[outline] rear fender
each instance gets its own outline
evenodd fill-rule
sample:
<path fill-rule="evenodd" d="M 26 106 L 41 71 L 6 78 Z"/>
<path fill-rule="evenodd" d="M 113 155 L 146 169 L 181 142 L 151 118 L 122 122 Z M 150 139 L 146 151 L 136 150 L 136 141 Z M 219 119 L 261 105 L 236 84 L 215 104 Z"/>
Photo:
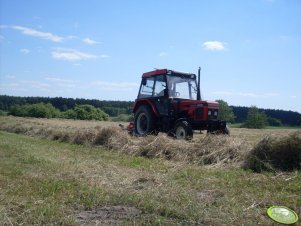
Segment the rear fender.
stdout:
<path fill-rule="evenodd" d="M 177 119 L 174 123 L 175 124 L 181 121 L 187 121 L 188 122 L 187 118 L 181 118 Z"/>
<path fill-rule="evenodd" d="M 132 112 L 135 113 L 140 106 L 143 105 L 149 106 L 152 110 L 152 111 L 156 117 L 159 117 L 159 114 L 154 104 L 149 100 L 138 100 L 140 101 L 136 101 L 134 105 L 133 110 Z"/>

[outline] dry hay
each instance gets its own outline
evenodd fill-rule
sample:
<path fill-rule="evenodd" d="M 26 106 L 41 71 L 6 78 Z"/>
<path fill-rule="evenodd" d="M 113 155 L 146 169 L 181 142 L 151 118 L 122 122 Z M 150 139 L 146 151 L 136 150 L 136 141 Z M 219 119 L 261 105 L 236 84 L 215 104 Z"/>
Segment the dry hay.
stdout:
<path fill-rule="evenodd" d="M 245 168 L 250 169 L 256 172 L 281 170 L 286 171 L 301 170 L 301 130 L 296 132 L 292 133 L 287 136 L 279 138 L 280 137 L 267 137 L 261 140 L 249 153 L 246 157 L 244 165 Z"/>
<path fill-rule="evenodd" d="M 128 135 L 127 132 L 121 129 L 116 124 L 93 121 L 87 124 L 85 121 L 63 120 L 53 120 L 11 117 L 1 117 L 0 129 L 10 132 L 18 133 L 71 143 L 85 145 L 101 145 L 114 151 L 150 158 L 161 158 L 169 160 L 212 166 L 241 166 L 259 172 L 263 170 L 269 170 L 273 169 L 286 170 L 300 169 L 301 155 L 301 131 L 297 132 L 285 137 L 276 133 L 274 137 L 268 136 L 260 141 L 250 144 L 247 139 L 241 136 L 209 135 L 198 135 L 191 141 L 176 140 L 161 133 L 157 136 L 136 137 Z"/>
<path fill-rule="evenodd" d="M 135 137 L 128 135 L 126 131 L 122 130 L 118 127 L 111 124 L 103 126 L 98 122 L 90 123 L 87 127 L 84 122 L 60 120 L 46 120 L 27 118 L 7 117 L 0 125 L 0 129 L 10 132 L 26 134 L 32 136 L 38 136 L 44 138 L 77 144 L 86 145 L 101 145 L 116 151 L 138 156 L 144 156 L 150 158 L 156 157 L 171 160 L 194 163 L 204 165 L 216 165 L 235 164 L 241 162 L 244 154 L 248 148 L 241 139 L 222 135 L 210 135 L 199 136 L 195 139 L 191 141 L 176 140 L 164 134 L 160 134 L 156 136 Z"/>
<path fill-rule="evenodd" d="M 244 154 L 247 148 L 241 140 L 223 135 L 210 135 L 191 141 L 176 140 L 164 134 L 160 134 L 157 136 L 135 137 L 130 137 L 120 131 L 116 131 L 109 140 L 108 146 L 117 150 L 121 150 L 127 153 L 151 158 L 156 157 L 163 158 L 169 160 L 197 163 L 203 165 L 222 165 L 230 163 L 232 164 L 241 162 Z"/>

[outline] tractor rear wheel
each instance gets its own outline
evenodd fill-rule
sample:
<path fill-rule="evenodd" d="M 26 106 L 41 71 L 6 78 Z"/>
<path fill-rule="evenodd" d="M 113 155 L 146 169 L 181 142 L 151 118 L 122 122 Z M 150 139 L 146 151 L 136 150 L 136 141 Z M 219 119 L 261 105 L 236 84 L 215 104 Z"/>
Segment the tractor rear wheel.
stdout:
<path fill-rule="evenodd" d="M 187 139 L 192 139 L 193 135 L 193 131 L 190 124 L 186 121 L 180 121 L 176 123 L 174 127 L 174 134 L 177 139 L 184 139 L 189 140 Z"/>
<path fill-rule="evenodd" d="M 155 129 L 155 123 L 154 116 L 149 107 L 144 105 L 143 105 L 139 107 L 135 113 L 134 120 L 135 133 L 140 136 L 143 136 L 149 134 L 154 133 Z"/>

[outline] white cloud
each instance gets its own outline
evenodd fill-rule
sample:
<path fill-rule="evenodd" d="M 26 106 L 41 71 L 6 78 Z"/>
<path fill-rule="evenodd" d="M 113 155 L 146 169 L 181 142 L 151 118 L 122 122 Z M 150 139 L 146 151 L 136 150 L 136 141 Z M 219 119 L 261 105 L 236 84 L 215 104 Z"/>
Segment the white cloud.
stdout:
<path fill-rule="evenodd" d="M 25 27 L 19 26 L 13 26 L 12 28 L 16 30 L 18 30 L 22 32 L 22 34 L 31 36 L 36 37 L 37 37 L 48 40 L 55 42 L 62 42 L 64 38 L 60 36 L 52 34 L 52 33 L 47 32 L 43 32 L 33 29 Z"/>
<path fill-rule="evenodd" d="M 261 93 L 245 92 L 239 92 L 223 91 L 216 91 L 211 93 L 215 95 L 226 96 L 237 96 L 248 97 L 259 98 L 263 98 L 276 97 L 281 95 L 278 93 Z"/>
<path fill-rule="evenodd" d="M 35 90 L 46 91 L 50 90 L 50 86 L 49 84 L 38 81 L 32 80 L 20 80 L 22 81 L 17 81 L 13 83 L 0 84 L 0 88 L 3 90 L 16 91 L 20 91 Z"/>
<path fill-rule="evenodd" d="M 159 57 L 164 57 L 168 56 L 168 53 L 163 51 L 159 53 Z"/>
<path fill-rule="evenodd" d="M 117 83 L 113 82 L 99 81 L 95 81 L 90 84 L 104 90 L 131 90 L 135 88 L 135 89 L 140 85 L 136 83 L 122 82 Z"/>
<path fill-rule="evenodd" d="M 6 77 L 4 78 L 11 79 L 15 79 L 16 77 L 16 76 L 8 74 L 4 76 Z"/>
<path fill-rule="evenodd" d="M 229 96 L 233 95 L 233 92 L 225 91 L 215 91 L 213 92 L 212 93 L 212 94 L 217 95 L 222 95 Z"/>
<path fill-rule="evenodd" d="M 19 81 L 24 85 L 26 85 L 32 88 L 37 88 L 43 90 L 50 87 L 50 85 L 49 84 L 38 81 L 32 80 L 21 80 L 23 81 Z"/>
<path fill-rule="evenodd" d="M 19 84 L 17 83 L 9 83 L 5 84 L 1 84 L 1 87 L 4 88 L 14 88 L 19 87 Z"/>
<path fill-rule="evenodd" d="M 46 77 L 45 80 L 58 83 L 77 83 L 80 81 L 76 80 L 63 79 L 56 77 Z"/>
<path fill-rule="evenodd" d="M 92 54 L 81 52 L 77 50 L 71 49 L 57 49 L 52 52 L 52 58 L 59 60 L 72 61 L 76 61 L 92 59 L 97 58 L 97 56 Z"/>
<path fill-rule="evenodd" d="M 103 54 L 98 57 L 102 58 L 109 58 L 110 56 L 106 54 Z"/>
<path fill-rule="evenodd" d="M 88 38 L 86 38 L 82 40 L 85 44 L 92 45 L 101 43 L 99 42 L 98 42 L 87 37 Z"/>
<path fill-rule="evenodd" d="M 205 50 L 216 51 L 221 51 L 226 49 L 225 45 L 228 43 L 217 41 L 207 41 L 202 44 L 202 45 Z"/>
<path fill-rule="evenodd" d="M 0 90 L 4 92 L 9 92 L 13 91 L 11 92 L 22 91 L 26 91 L 25 87 L 24 86 L 20 86 L 20 84 L 18 83 L 4 83 L 0 84 Z"/>
<path fill-rule="evenodd" d="M 299 98 L 295 95 L 291 95 L 293 96 L 290 96 L 290 98 L 295 99 Z"/>
<path fill-rule="evenodd" d="M 25 48 L 21 49 L 20 48 L 20 52 L 26 54 L 30 53 L 30 50 Z"/>

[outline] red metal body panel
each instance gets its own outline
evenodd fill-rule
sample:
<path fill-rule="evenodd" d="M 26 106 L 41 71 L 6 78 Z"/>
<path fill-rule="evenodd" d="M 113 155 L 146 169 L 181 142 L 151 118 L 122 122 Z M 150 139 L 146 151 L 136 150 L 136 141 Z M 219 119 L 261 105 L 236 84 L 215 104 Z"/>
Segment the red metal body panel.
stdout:
<path fill-rule="evenodd" d="M 219 109 L 219 105 L 218 102 L 212 102 L 197 100 L 183 100 L 179 101 L 175 100 L 171 102 L 176 112 L 185 112 L 188 118 L 194 121 L 204 121 L 208 119 L 208 109 Z M 197 109 L 202 109 L 202 114 L 197 116 L 196 113 Z"/>
<path fill-rule="evenodd" d="M 160 69 L 152 71 L 144 73 L 143 73 L 142 77 L 150 77 L 156 75 L 167 74 L 168 70 L 166 69 Z"/>

